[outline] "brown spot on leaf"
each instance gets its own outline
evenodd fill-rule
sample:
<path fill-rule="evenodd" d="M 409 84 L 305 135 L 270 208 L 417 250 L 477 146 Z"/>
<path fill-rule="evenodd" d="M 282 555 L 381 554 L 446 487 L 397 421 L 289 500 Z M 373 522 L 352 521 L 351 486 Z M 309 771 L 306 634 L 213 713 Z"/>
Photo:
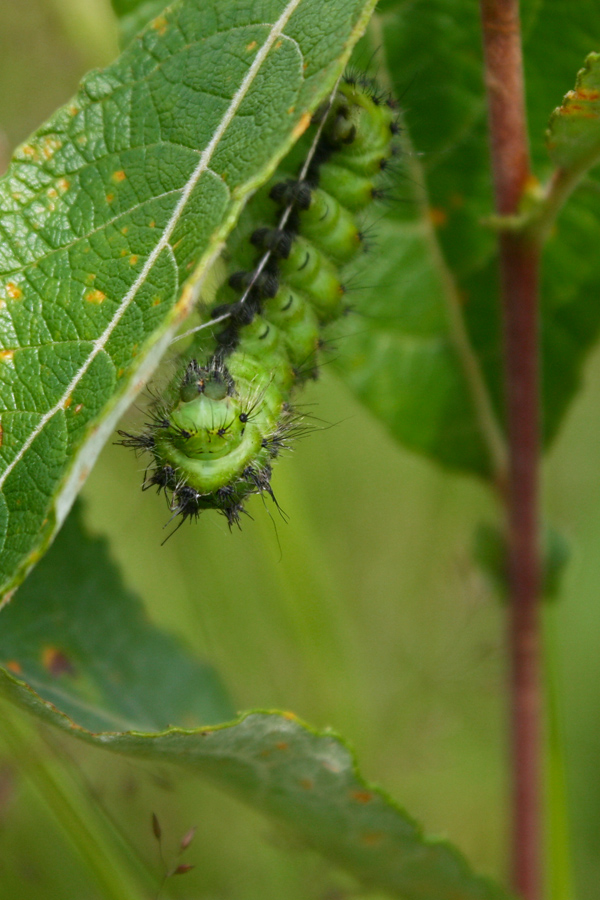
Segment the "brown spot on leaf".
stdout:
<path fill-rule="evenodd" d="M 255 40 L 247 44 L 246 49 L 249 53 L 257 47 L 257 41 Z"/>
<path fill-rule="evenodd" d="M 52 677 L 58 677 L 65 674 L 70 675 L 74 675 L 75 671 L 72 663 L 66 654 L 58 648 L 53 646 L 47 646 L 42 649 L 41 659 L 42 664 Z"/>
<path fill-rule="evenodd" d="M 448 215 L 444 209 L 437 207 L 430 207 L 429 212 L 429 216 L 430 220 L 434 227 L 440 227 L 444 226 L 447 222 Z"/>
<path fill-rule="evenodd" d="M 125 180 L 127 176 L 124 170 L 118 170 L 113 172 L 112 179 L 114 182 L 119 183 Z"/>
<path fill-rule="evenodd" d="M 374 846 L 378 844 L 382 841 L 383 837 L 382 832 L 364 832 L 361 836 L 361 842 L 367 846 Z"/>
<path fill-rule="evenodd" d="M 312 790 L 314 787 L 314 781 L 309 778 L 302 778 L 299 783 L 302 788 L 306 790 Z"/>
<path fill-rule="evenodd" d="M 105 198 L 107 203 L 110 204 L 114 201 L 114 194 L 112 193 L 107 193 Z"/>
<path fill-rule="evenodd" d="M 280 741 L 276 743 L 276 749 L 281 750 L 285 750 L 289 749 L 289 744 L 284 741 Z"/>
<path fill-rule="evenodd" d="M 370 803 L 373 798 L 373 795 L 370 791 L 364 790 L 355 790 L 351 792 L 351 796 L 355 801 L 364 804 Z"/>
<path fill-rule="evenodd" d="M 152 228 L 153 228 L 157 225 L 156 224 L 155 220 L 151 220 L 149 223 L 149 227 Z"/>
<path fill-rule="evenodd" d="M 72 397 L 68 397 L 65 401 L 62 408 L 67 409 L 71 406 L 72 402 Z"/>
<path fill-rule="evenodd" d="M 132 266 L 137 264 L 139 258 L 138 255 L 134 254 L 130 257 L 129 262 L 131 266 L 132 264 Z"/>
<path fill-rule="evenodd" d="M 22 673 L 22 665 L 16 660 L 12 659 L 7 661 L 5 665 L 6 669 L 13 673 L 18 675 Z"/>

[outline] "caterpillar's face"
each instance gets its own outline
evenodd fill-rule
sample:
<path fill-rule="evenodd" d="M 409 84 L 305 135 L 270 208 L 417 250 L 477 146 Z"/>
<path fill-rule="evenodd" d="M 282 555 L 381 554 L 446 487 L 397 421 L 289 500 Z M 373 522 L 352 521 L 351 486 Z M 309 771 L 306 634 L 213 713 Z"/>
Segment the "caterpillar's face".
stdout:
<path fill-rule="evenodd" d="M 392 139 L 397 130 L 392 102 L 365 76 L 349 76 L 339 87 L 330 104 L 315 117 L 316 134 L 295 178 L 287 178 L 257 194 L 247 209 L 256 209 L 260 218 L 247 235 L 257 254 L 253 269 L 233 272 L 218 292 L 213 304 L 213 316 L 227 318 L 207 340 L 204 330 L 191 348 L 191 358 L 180 381 L 170 389 L 171 400 L 156 405 L 153 422 L 142 435 L 124 435 L 123 445 L 152 452 L 155 464 L 145 484 L 166 491 L 172 511 L 184 518 L 195 517 L 202 509 L 215 508 L 236 524 L 247 495 L 265 491 L 273 497 L 270 485 L 271 464 L 294 432 L 305 429 L 288 403 L 294 389 L 316 373 L 324 326 L 346 312 L 345 289 L 341 267 L 361 251 L 363 237 L 356 217 L 380 192 L 377 179 L 392 153 Z M 270 202 L 273 220 L 266 225 L 264 216 Z"/>

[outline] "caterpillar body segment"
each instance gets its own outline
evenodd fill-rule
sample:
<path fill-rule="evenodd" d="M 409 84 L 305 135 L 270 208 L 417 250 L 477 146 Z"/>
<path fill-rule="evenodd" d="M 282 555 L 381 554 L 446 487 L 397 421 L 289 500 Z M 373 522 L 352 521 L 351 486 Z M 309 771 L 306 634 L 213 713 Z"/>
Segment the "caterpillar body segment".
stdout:
<path fill-rule="evenodd" d="M 198 331 L 188 351 L 184 372 L 170 383 L 162 399 L 155 399 L 145 431 L 137 434 L 120 433 L 123 445 L 152 454 L 143 489 L 154 487 L 166 494 L 173 516 L 196 517 L 203 509 L 217 509 L 233 524 L 238 524 L 247 496 L 264 491 L 274 499 L 270 483 L 272 461 L 306 425 L 290 404 L 291 396 L 307 379 L 316 377 L 325 327 L 347 312 L 342 267 L 361 252 L 363 237 L 356 217 L 378 196 L 382 170 L 394 152 L 393 139 L 398 130 L 393 101 L 365 76 L 349 75 L 341 82 L 332 100 L 315 114 L 313 125 L 282 165 L 280 174 L 250 201 L 230 241 L 231 257 L 243 263 L 221 285 L 211 306 L 212 318 L 219 320 L 212 331 Z"/>

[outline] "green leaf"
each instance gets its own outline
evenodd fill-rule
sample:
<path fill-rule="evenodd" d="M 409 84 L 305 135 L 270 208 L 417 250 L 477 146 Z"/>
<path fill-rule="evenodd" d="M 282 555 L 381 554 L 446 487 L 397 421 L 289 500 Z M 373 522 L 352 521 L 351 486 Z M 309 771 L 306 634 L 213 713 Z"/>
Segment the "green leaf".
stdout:
<path fill-rule="evenodd" d="M 447 466 L 487 477 L 502 469 L 505 456 L 501 328 L 495 234 L 481 223 L 493 210 L 478 5 L 452 0 L 417 0 L 413 4 L 387 0 L 371 31 L 372 50 L 384 46 L 378 62 L 379 71 L 388 69 L 394 91 L 406 107 L 403 124 L 406 144 L 395 189 L 398 201 L 374 228 L 374 245 L 356 279 L 358 320 L 346 324 L 347 339 L 339 342 L 336 362 L 356 393 L 402 444 Z M 600 181 L 594 172 L 567 204 L 546 246 L 543 263 L 542 320 L 544 439 L 547 447 L 557 433 L 580 383 L 583 361 L 600 332 L 600 304 L 594 301 L 600 288 L 600 212 L 597 199 Z M 527 97 L 533 159 L 540 181 L 551 175 L 544 138 L 548 112 L 572 82 L 572 73 L 595 44 L 594 36 L 600 34 L 600 7 L 589 0 L 576 4 L 549 4 L 543 1 L 523 3 Z"/>
<path fill-rule="evenodd" d="M 323 5 L 319 0 L 266 0 L 250 6 L 243 0 L 191 0 L 171 6 L 107 69 L 88 74 L 74 100 L 56 113 L 17 153 L 0 187 L 0 390 L 2 441 L 0 452 L 0 591 L 15 587 L 51 541 L 114 424 L 159 361 L 178 323 L 191 307 L 204 272 L 219 251 L 248 195 L 266 178 L 309 121 L 309 114 L 330 90 L 373 7 L 375 0 L 347 0 Z"/>
<path fill-rule="evenodd" d="M 590 53 L 577 75 L 575 90 L 569 92 L 564 96 L 563 104 L 552 113 L 547 134 L 547 145 L 552 160 L 562 169 L 582 171 L 594 165 L 600 156 L 600 53 Z"/>
<path fill-rule="evenodd" d="M 216 782 L 298 834 L 306 844 L 322 853 L 333 863 L 351 872 L 365 887 L 384 890 L 405 900 L 505 900 L 509 895 L 493 883 L 474 874 L 463 857 L 449 842 L 424 838 L 418 826 L 380 790 L 366 783 L 357 771 L 354 758 L 342 740 L 330 732 L 315 732 L 291 714 L 251 712 L 232 724 L 186 731 L 174 728 L 159 734 L 127 733 L 92 733 L 82 729 L 51 705 L 42 701 L 27 685 L 0 669 L 0 693 L 51 723 L 89 743 L 123 754 L 183 766 Z"/>
<path fill-rule="evenodd" d="M 110 556 L 105 539 L 89 537 L 83 525 L 77 504 L 46 557 L 19 591 L 19 600 L 5 606 L 0 613 L 0 664 L 27 681 L 45 700 L 55 705 L 87 729 L 120 731 L 130 728 L 158 730 L 174 722 L 190 726 L 220 723 L 233 717 L 233 709 L 213 668 L 195 661 L 179 641 L 156 628 L 147 620 L 140 600 L 125 587 Z"/>
<path fill-rule="evenodd" d="M 132 38 L 167 6 L 166 0 L 112 0 L 112 6 L 118 18 L 122 45 L 126 46 Z"/>

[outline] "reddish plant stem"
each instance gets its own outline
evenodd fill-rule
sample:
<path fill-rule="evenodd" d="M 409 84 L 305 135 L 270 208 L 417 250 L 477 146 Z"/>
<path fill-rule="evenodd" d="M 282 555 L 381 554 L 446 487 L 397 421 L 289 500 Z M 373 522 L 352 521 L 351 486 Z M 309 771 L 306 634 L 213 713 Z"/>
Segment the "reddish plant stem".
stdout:
<path fill-rule="evenodd" d="M 500 234 L 500 264 L 505 346 L 505 375 L 509 446 L 509 479 L 506 495 L 509 541 L 511 696 L 513 799 L 512 861 L 514 888 L 527 900 L 542 900 L 541 846 L 542 832 L 541 772 L 542 768 L 540 593 L 540 564 L 538 504 L 539 430 L 538 314 L 539 245 L 525 235 L 506 232 Z M 481 5 L 492 164 L 497 212 L 501 215 L 516 214 L 530 174 L 526 120 L 518 0 L 481 0 Z"/>

